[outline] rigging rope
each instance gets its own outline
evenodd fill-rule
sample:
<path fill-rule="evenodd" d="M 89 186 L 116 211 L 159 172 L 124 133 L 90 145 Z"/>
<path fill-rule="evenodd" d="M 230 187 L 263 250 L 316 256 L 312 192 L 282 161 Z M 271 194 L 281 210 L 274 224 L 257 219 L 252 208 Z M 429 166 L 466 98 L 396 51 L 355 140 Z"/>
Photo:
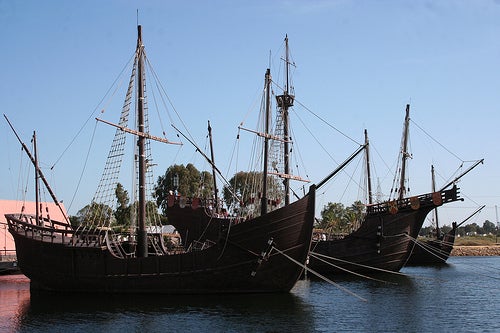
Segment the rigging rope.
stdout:
<path fill-rule="evenodd" d="M 307 267 L 306 265 L 302 264 L 296 260 L 289 256 L 287 254 L 273 246 L 272 249 L 276 250 L 277 252 L 309 272 L 310 272 L 325 281 L 333 285 L 334 286 L 350 295 L 355 297 L 362 301 L 367 302 L 367 299 L 364 298 L 351 291 L 344 287 L 343 287 L 331 280 L 317 272 Z"/>
<path fill-rule="evenodd" d="M 424 242 L 420 241 L 417 239 L 415 239 L 415 242 L 422 248 L 428 252 L 432 254 L 434 254 L 433 250 L 437 250 L 435 252 L 444 256 L 448 257 L 450 255 L 445 251 L 444 251 L 440 248 L 438 249 L 435 247 L 431 245 Z M 437 241 L 445 246 L 453 246 L 454 244 L 455 243 L 447 241 L 441 240 L 437 240 Z"/>
<path fill-rule="evenodd" d="M 302 151 L 298 148 L 298 144 L 299 143 L 294 141 L 293 144 L 297 147 L 297 149 L 294 150 L 294 152 L 293 156 L 297 156 L 296 159 L 298 162 L 299 160 L 301 164 L 303 169 L 305 172 L 305 178 L 309 179 L 309 175 L 306 169 L 305 163 L 303 158 L 300 152 Z M 299 176 L 300 176 L 300 171 L 299 166 L 297 161 L 295 164 L 296 171 Z M 295 133 L 293 129 L 291 129 L 291 131 L 294 138 L 295 136 L 294 132 Z"/>
<path fill-rule="evenodd" d="M 193 142 L 195 141 L 191 133 L 190 133 L 188 128 L 175 107 L 158 77 L 151 65 L 150 64 L 150 68 L 153 75 L 156 79 L 158 89 L 162 92 L 164 93 L 159 95 L 162 96 L 162 100 L 164 104 L 164 106 L 167 111 L 172 127 L 176 128 L 173 126 L 174 122 L 172 117 L 169 112 L 164 99 L 163 100 L 163 96 L 165 96 L 169 104 L 170 104 L 178 119 L 183 126 L 189 137 Z"/>
<path fill-rule="evenodd" d="M 72 206 L 74 201 L 77 194 L 86 169 L 90 154 L 91 149 L 95 135 L 96 130 L 98 121 L 96 120 L 90 143 L 89 148 L 86 155 L 83 168 L 81 173 L 75 190 L 69 205 L 68 209 L 69 211 Z"/>
<path fill-rule="evenodd" d="M 314 253 L 315 252 L 310 252 L 310 256 L 324 263 L 337 269 L 353 275 L 355 275 L 366 279 L 384 283 L 391 284 L 397 284 L 392 282 L 391 282 L 379 279 L 378 279 L 365 275 L 352 271 L 340 266 L 334 264 L 326 260 L 321 258 Z M 335 258 L 330 258 L 333 259 Z"/>
<path fill-rule="evenodd" d="M 100 106 L 107 97 L 109 93 L 113 87 L 122 76 L 124 72 L 129 66 L 129 65 L 134 58 L 136 53 L 134 52 L 129 60 L 122 69 L 120 73 L 117 77 L 113 82 L 99 102 L 76 134 L 51 167 L 50 169 L 53 169 L 67 151 L 69 149 L 86 126 L 90 119 L 94 117 L 94 115 Z M 119 87 L 121 87 L 120 83 L 115 89 L 113 93 L 110 98 L 115 94 Z"/>
<path fill-rule="evenodd" d="M 363 145 L 354 139 L 349 136 L 334 126 L 308 108 L 298 100 L 296 98 L 295 101 L 296 102 L 302 106 L 302 107 L 313 115 L 328 126 L 349 140 L 358 145 Z"/>
<path fill-rule="evenodd" d="M 429 254 L 441 260 L 446 261 L 450 254 L 440 248 L 427 244 L 409 235 L 406 235 L 413 243 L 417 245 Z M 436 240 L 444 245 L 453 246 L 453 243 Z M 413 250 L 412 248 L 412 252 L 413 254 Z"/>
<path fill-rule="evenodd" d="M 431 139 L 444 149 L 453 156 L 459 160 L 459 161 L 464 162 L 464 160 L 454 153 L 452 152 L 441 143 L 433 137 L 426 131 L 420 126 L 412 119 L 409 120 L 415 125 Z"/>
<path fill-rule="evenodd" d="M 160 86 L 161 82 L 158 77 L 153 67 L 148 58 L 144 55 L 145 57 L 146 62 L 151 73 L 154 78 L 155 85 L 159 92 L 161 92 Z M 153 99 L 155 103 L 156 109 L 161 130 L 162 130 L 162 134 L 166 137 L 166 130 L 164 125 L 163 124 L 162 118 L 159 113 L 159 109 L 154 92 L 154 89 L 151 89 L 151 90 L 153 94 Z M 162 94 L 160 93 L 160 97 L 163 103 L 164 108 L 167 110 L 167 114 L 168 114 L 171 121 L 172 122 L 173 122 L 169 113 L 168 113 L 168 109 Z"/>
<path fill-rule="evenodd" d="M 347 261 L 339 258 L 331 257 L 315 252 L 311 252 L 310 254 L 329 259 L 356 266 L 369 269 L 372 270 L 381 272 L 386 273 L 403 276 L 407 276 L 408 275 L 402 273 L 388 270 L 376 267 L 366 265 L 358 263 Z"/>

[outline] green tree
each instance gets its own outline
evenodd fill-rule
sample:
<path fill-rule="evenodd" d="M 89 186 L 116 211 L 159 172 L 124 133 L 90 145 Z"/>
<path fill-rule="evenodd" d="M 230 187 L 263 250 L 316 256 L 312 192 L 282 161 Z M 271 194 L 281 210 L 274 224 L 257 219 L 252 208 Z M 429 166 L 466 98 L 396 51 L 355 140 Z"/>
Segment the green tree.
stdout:
<path fill-rule="evenodd" d="M 155 225 L 159 224 L 164 225 L 168 224 L 168 221 L 166 217 L 159 214 L 158 212 L 158 208 L 157 204 L 153 201 L 147 201 L 146 204 L 146 216 L 151 225 Z"/>
<path fill-rule="evenodd" d="M 328 221 L 327 221 L 323 219 L 318 219 L 316 218 L 314 225 L 315 228 L 326 230 L 328 227 Z"/>
<path fill-rule="evenodd" d="M 444 234 L 445 234 L 451 231 L 452 229 L 452 227 L 448 225 L 443 225 L 440 229 L 441 233 Z"/>
<path fill-rule="evenodd" d="M 350 207 L 346 208 L 347 212 L 347 216 L 348 222 L 351 226 L 351 228 L 356 229 L 360 226 L 363 220 L 365 213 L 365 206 L 362 202 L 358 200 L 353 203 Z"/>
<path fill-rule="evenodd" d="M 100 203 L 92 202 L 91 204 L 87 205 L 83 208 L 77 212 L 76 219 L 78 225 L 86 224 L 101 225 L 110 225 L 112 221 L 113 213 L 112 208 L 104 204 Z"/>
<path fill-rule="evenodd" d="M 262 194 L 263 172 L 248 172 L 240 171 L 233 176 L 229 181 L 230 187 L 224 185 L 223 192 L 223 198 L 228 206 L 241 204 L 244 206 L 251 204 L 259 205 Z M 281 202 L 283 195 L 280 184 L 274 176 L 268 176 L 267 180 L 268 192 L 267 198 L 276 203 Z"/>
<path fill-rule="evenodd" d="M 329 202 L 323 209 L 321 212 L 322 221 L 326 227 L 325 229 L 329 232 L 342 232 L 347 226 L 347 222 L 345 206 L 341 203 L 333 203 Z"/>
<path fill-rule="evenodd" d="M 329 232 L 333 232 L 337 233 L 344 232 L 349 232 L 359 227 L 363 220 L 365 213 L 365 206 L 361 201 L 357 201 L 347 208 L 341 203 L 328 203 L 323 209 L 321 213 L 321 220 L 317 223 L 317 227 L 321 228 Z"/>
<path fill-rule="evenodd" d="M 223 189 L 223 197 L 227 205 L 231 205 L 236 204 L 238 200 L 243 203 L 247 204 L 253 201 L 258 201 L 259 194 L 255 192 L 255 184 L 259 184 L 262 183 L 262 173 L 252 172 L 248 172 L 240 171 L 233 176 L 229 181 L 230 187 L 226 185 Z M 237 197 L 237 198 L 232 194 L 234 193 Z"/>
<path fill-rule="evenodd" d="M 158 224 L 165 225 L 169 223 L 166 217 L 159 214 L 157 204 L 153 201 L 146 201 L 146 225 L 160 225 Z M 130 223 L 128 224 L 117 222 L 117 224 L 120 228 L 133 226 L 137 226 L 138 210 L 138 205 L 139 207 L 137 200 L 127 207 L 127 220 Z"/>
<path fill-rule="evenodd" d="M 211 198 L 213 195 L 213 177 L 208 171 L 199 172 L 193 164 L 190 163 L 185 166 L 183 165 L 174 165 L 169 167 L 163 175 L 158 178 L 153 194 L 156 200 L 156 204 L 160 207 L 163 213 L 165 214 L 167 210 L 167 198 L 170 192 L 177 191 L 179 195 L 190 197 L 194 197 Z"/>
<path fill-rule="evenodd" d="M 78 216 L 74 215 L 70 215 L 72 216 L 69 216 L 69 218 L 71 226 L 75 228 L 79 226 L 81 222 Z"/>
<path fill-rule="evenodd" d="M 496 230 L 496 227 L 494 223 L 488 220 L 487 220 L 483 223 L 483 227 L 484 233 L 490 233 L 495 234 Z"/>
<path fill-rule="evenodd" d="M 115 192 L 118 204 L 114 214 L 116 221 L 117 225 L 121 226 L 126 227 L 130 226 L 131 218 L 131 207 L 129 204 L 129 198 L 128 193 L 123 187 L 120 183 L 118 183 Z"/>
<path fill-rule="evenodd" d="M 433 230 L 433 227 L 431 226 L 425 226 L 427 227 L 423 227 L 420 229 L 419 236 L 427 236 L 431 234 Z"/>
<path fill-rule="evenodd" d="M 465 225 L 464 228 L 465 233 L 468 234 L 477 233 L 479 228 L 479 227 L 476 223 L 472 223 L 472 224 Z"/>

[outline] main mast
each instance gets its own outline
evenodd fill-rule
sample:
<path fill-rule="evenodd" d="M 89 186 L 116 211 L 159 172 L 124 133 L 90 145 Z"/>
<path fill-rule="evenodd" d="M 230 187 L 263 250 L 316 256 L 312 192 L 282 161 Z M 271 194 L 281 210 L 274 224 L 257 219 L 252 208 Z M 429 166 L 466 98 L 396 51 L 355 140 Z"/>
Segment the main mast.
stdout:
<path fill-rule="evenodd" d="M 145 138 L 142 136 L 137 136 L 138 155 L 139 189 L 138 227 L 137 242 L 137 257 L 147 257 L 148 255 L 147 235 L 146 226 L 146 175 Z M 144 80 L 143 76 L 144 66 L 144 47 L 142 41 L 141 25 L 138 25 L 137 54 L 138 67 L 137 86 L 138 105 L 137 116 L 138 132 L 145 133 L 144 116 Z"/>
<path fill-rule="evenodd" d="M 290 202 L 290 180 L 288 176 L 290 167 L 289 166 L 289 115 L 288 111 L 289 107 L 293 106 L 294 100 L 294 95 L 290 95 L 289 68 L 290 64 L 289 59 L 289 55 L 288 38 L 286 35 L 285 42 L 285 85 L 283 95 L 276 95 L 277 103 L 281 110 L 283 119 L 284 149 L 284 171 L 285 177 L 283 182 L 285 189 L 285 205 L 288 205 Z"/>
<path fill-rule="evenodd" d="M 410 117 L 409 116 L 410 106 L 408 103 L 406 106 L 406 113 L 405 118 L 403 135 L 402 154 L 402 160 L 401 173 L 399 191 L 399 200 L 403 199 L 406 192 L 405 182 L 406 172 L 406 161 L 409 156 L 409 154 L 407 151 Z"/>
<path fill-rule="evenodd" d="M 264 137 L 263 166 L 263 183 L 261 203 L 261 215 L 267 214 L 267 201 L 267 185 L 268 163 L 269 139 L 269 133 L 271 109 L 271 100 L 270 96 L 271 84 L 271 78 L 270 69 L 268 68 L 265 75 L 265 133 Z"/>
<path fill-rule="evenodd" d="M 366 128 L 364 131 L 365 139 L 365 145 L 366 165 L 367 178 L 368 196 L 368 204 L 372 204 L 373 202 L 372 194 L 371 173 L 370 167 L 369 148 L 369 143 L 368 136 Z"/>

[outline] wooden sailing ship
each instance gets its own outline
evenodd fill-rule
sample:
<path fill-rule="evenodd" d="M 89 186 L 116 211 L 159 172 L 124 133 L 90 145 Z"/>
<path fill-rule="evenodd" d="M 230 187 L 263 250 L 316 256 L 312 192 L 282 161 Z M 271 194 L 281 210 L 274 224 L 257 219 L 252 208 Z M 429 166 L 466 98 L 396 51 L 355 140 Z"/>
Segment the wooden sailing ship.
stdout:
<path fill-rule="evenodd" d="M 431 238 L 417 238 L 406 265 L 410 266 L 433 265 L 440 265 L 446 263 L 450 255 L 453 248 L 458 227 L 459 227 L 482 210 L 485 206 L 483 205 L 468 217 L 458 224 L 455 222 L 452 223 L 452 229 L 445 233 L 440 230 L 438 215 L 438 209 L 434 208 L 434 222 L 435 230 Z M 434 166 L 431 166 L 432 184 L 434 191 L 435 189 L 435 185 Z"/>
<path fill-rule="evenodd" d="M 269 223 L 274 224 L 276 229 L 290 229 L 303 219 L 303 209 L 313 209 L 315 185 L 311 186 L 308 194 L 292 203 L 290 197 L 290 180 L 307 181 L 290 173 L 289 160 L 289 145 L 291 141 L 289 131 L 288 109 L 293 106 L 295 96 L 290 92 L 289 69 L 290 63 L 289 58 L 288 37 L 285 37 L 285 81 L 281 95 L 275 96 L 277 110 L 276 115 L 275 130 L 271 130 L 272 81 L 270 68 L 266 70 L 261 113 L 263 121 L 259 124 L 263 127 L 256 130 L 239 127 L 240 130 L 244 130 L 255 134 L 259 153 L 263 155 L 262 163 L 256 167 L 263 171 L 252 173 L 258 179 L 249 192 L 252 192 L 251 199 L 247 200 L 237 196 L 237 203 L 236 212 L 232 218 L 238 221 L 245 221 L 249 219 L 260 219 L 273 216 Z M 201 239 L 215 239 L 221 234 L 221 230 L 227 229 L 229 219 L 220 217 L 229 213 L 222 213 L 218 201 L 211 198 L 181 197 L 171 193 L 168 199 L 167 217 L 169 221 L 189 244 L 193 242 L 199 243 Z M 308 234 L 312 237 L 313 225 L 309 219 L 307 224 L 303 224 L 299 234 Z M 278 197 L 270 197 L 275 194 L 270 188 L 272 183 L 280 188 Z M 276 162 L 271 160 L 270 154 L 283 162 L 278 169 Z M 314 218 L 314 211 L 308 211 L 307 218 Z M 212 147 L 210 123 L 208 129 L 210 141 Z M 213 156 L 209 159 L 213 165 Z M 299 229 L 294 231 L 298 236 Z M 278 183 L 272 179 L 280 179 Z"/>
<path fill-rule="evenodd" d="M 144 70 L 145 54 L 139 25 L 135 63 L 126 97 L 133 96 L 132 85 L 137 82 L 137 130 L 129 130 L 126 124 L 130 102 L 125 101 L 114 142 L 121 141 L 121 134 L 135 134 L 138 160 L 138 223 L 127 232 L 118 232 L 113 229 L 109 211 L 94 201 L 84 221 L 76 228 L 67 221 L 58 221 L 45 217 L 20 213 L 6 215 L 10 231 L 14 238 L 20 269 L 30 279 L 32 288 L 52 291 L 69 292 L 126 293 L 164 293 L 175 294 L 198 293 L 244 293 L 287 292 L 292 288 L 301 274 L 310 246 L 314 218 L 315 186 L 311 186 L 308 194 L 299 200 L 270 212 L 266 212 L 264 199 L 261 215 L 245 220 L 232 216 L 217 216 L 201 201 L 198 206 L 173 205 L 179 210 L 169 209 L 169 217 L 175 225 L 183 223 L 189 224 L 198 220 L 209 221 L 216 231 L 200 236 L 196 240 L 188 237 L 183 240 L 184 247 L 173 250 L 166 247 L 162 235 L 155 229 L 147 226 L 153 213 L 149 210 L 153 205 L 147 203 L 146 176 L 149 166 L 147 141 L 154 138 L 148 131 L 145 98 Z M 112 151 L 108 157 L 107 170 L 115 164 L 113 158 L 120 155 L 120 151 Z M 37 169 L 37 176 L 44 178 L 33 157 L 22 144 Z M 101 181 L 113 178 L 103 176 Z"/>
<path fill-rule="evenodd" d="M 359 228 L 344 236 L 327 235 L 325 240 L 318 238 L 313 240 L 308 267 L 312 270 L 324 274 L 370 273 L 388 271 L 399 271 L 405 264 L 409 257 L 414 246 L 414 240 L 418 234 L 428 213 L 435 208 L 444 204 L 459 200 L 458 190 L 456 185 L 449 189 L 443 188 L 442 190 L 411 197 L 406 197 L 405 175 L 406 161 L 409 155 L 407 151 L 409 120 L 409 106 L 407 104 L 401 151 L 401 173 L 397 199 L 372 204 L 371 186 L 368 180 L 369 200 L 364 218 Z M 365 147 L 368 148 L 369 142 L 365 134 Z M 369 155 L 367 155 L 367 165 L 369 165 Z"/>
<path fill-rule="evenodd" d="M 436 265 L 445 264 L 450 255 L 454 245 L 457 228 L 457 223 L 453 221 L 451 230 L 446 233 L 438 235 L 429 239 L 422 240 L 418 239 L 406 264 L 408 266 Z"/>

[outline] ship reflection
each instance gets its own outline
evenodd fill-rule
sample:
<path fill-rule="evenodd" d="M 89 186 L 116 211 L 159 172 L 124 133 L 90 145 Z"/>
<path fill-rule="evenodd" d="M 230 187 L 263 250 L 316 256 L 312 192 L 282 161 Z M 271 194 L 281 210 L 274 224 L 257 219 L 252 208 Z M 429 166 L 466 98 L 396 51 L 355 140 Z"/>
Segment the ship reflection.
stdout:
<path fill-rule="evenodd" d="M 19 331 L 20 324 L 28 311 L 30 306 L 29 280 L 23 274 L 15 274 L 11 275 L 0 275 L 0 298 L 1 302 L 0 321 L 0 332 L 12 332 Z"/>
<path fill-rule="evenodd" d="M 59 329 L 74 329 L 76 325 L 83 329 L 89 328 L 91 330 L 113 326 L 114 331 L 127 331 L 139 329 L 143 331 L 156 331 L 171 327 L 174 320 L 178 330 L 183 324 L 188 331 L 208 329 L 223 330 L 228 327 L 233 327 L 240 331 L 256 330 L 261 331 L 280 331 L 285 327 L 292 327 L 297 331 L 309 331 L 314 327 L 313 308 L 294 293 L 273 294 L 187 295 L 143 295 L 63 294 L 32 291 L 30 296 L 29 287 L 24 292 L 24 306 L 19 303 L 18 314 L 18 321 L 13 330 L 42 331 L 50 330 L 55 327 Z"/>

